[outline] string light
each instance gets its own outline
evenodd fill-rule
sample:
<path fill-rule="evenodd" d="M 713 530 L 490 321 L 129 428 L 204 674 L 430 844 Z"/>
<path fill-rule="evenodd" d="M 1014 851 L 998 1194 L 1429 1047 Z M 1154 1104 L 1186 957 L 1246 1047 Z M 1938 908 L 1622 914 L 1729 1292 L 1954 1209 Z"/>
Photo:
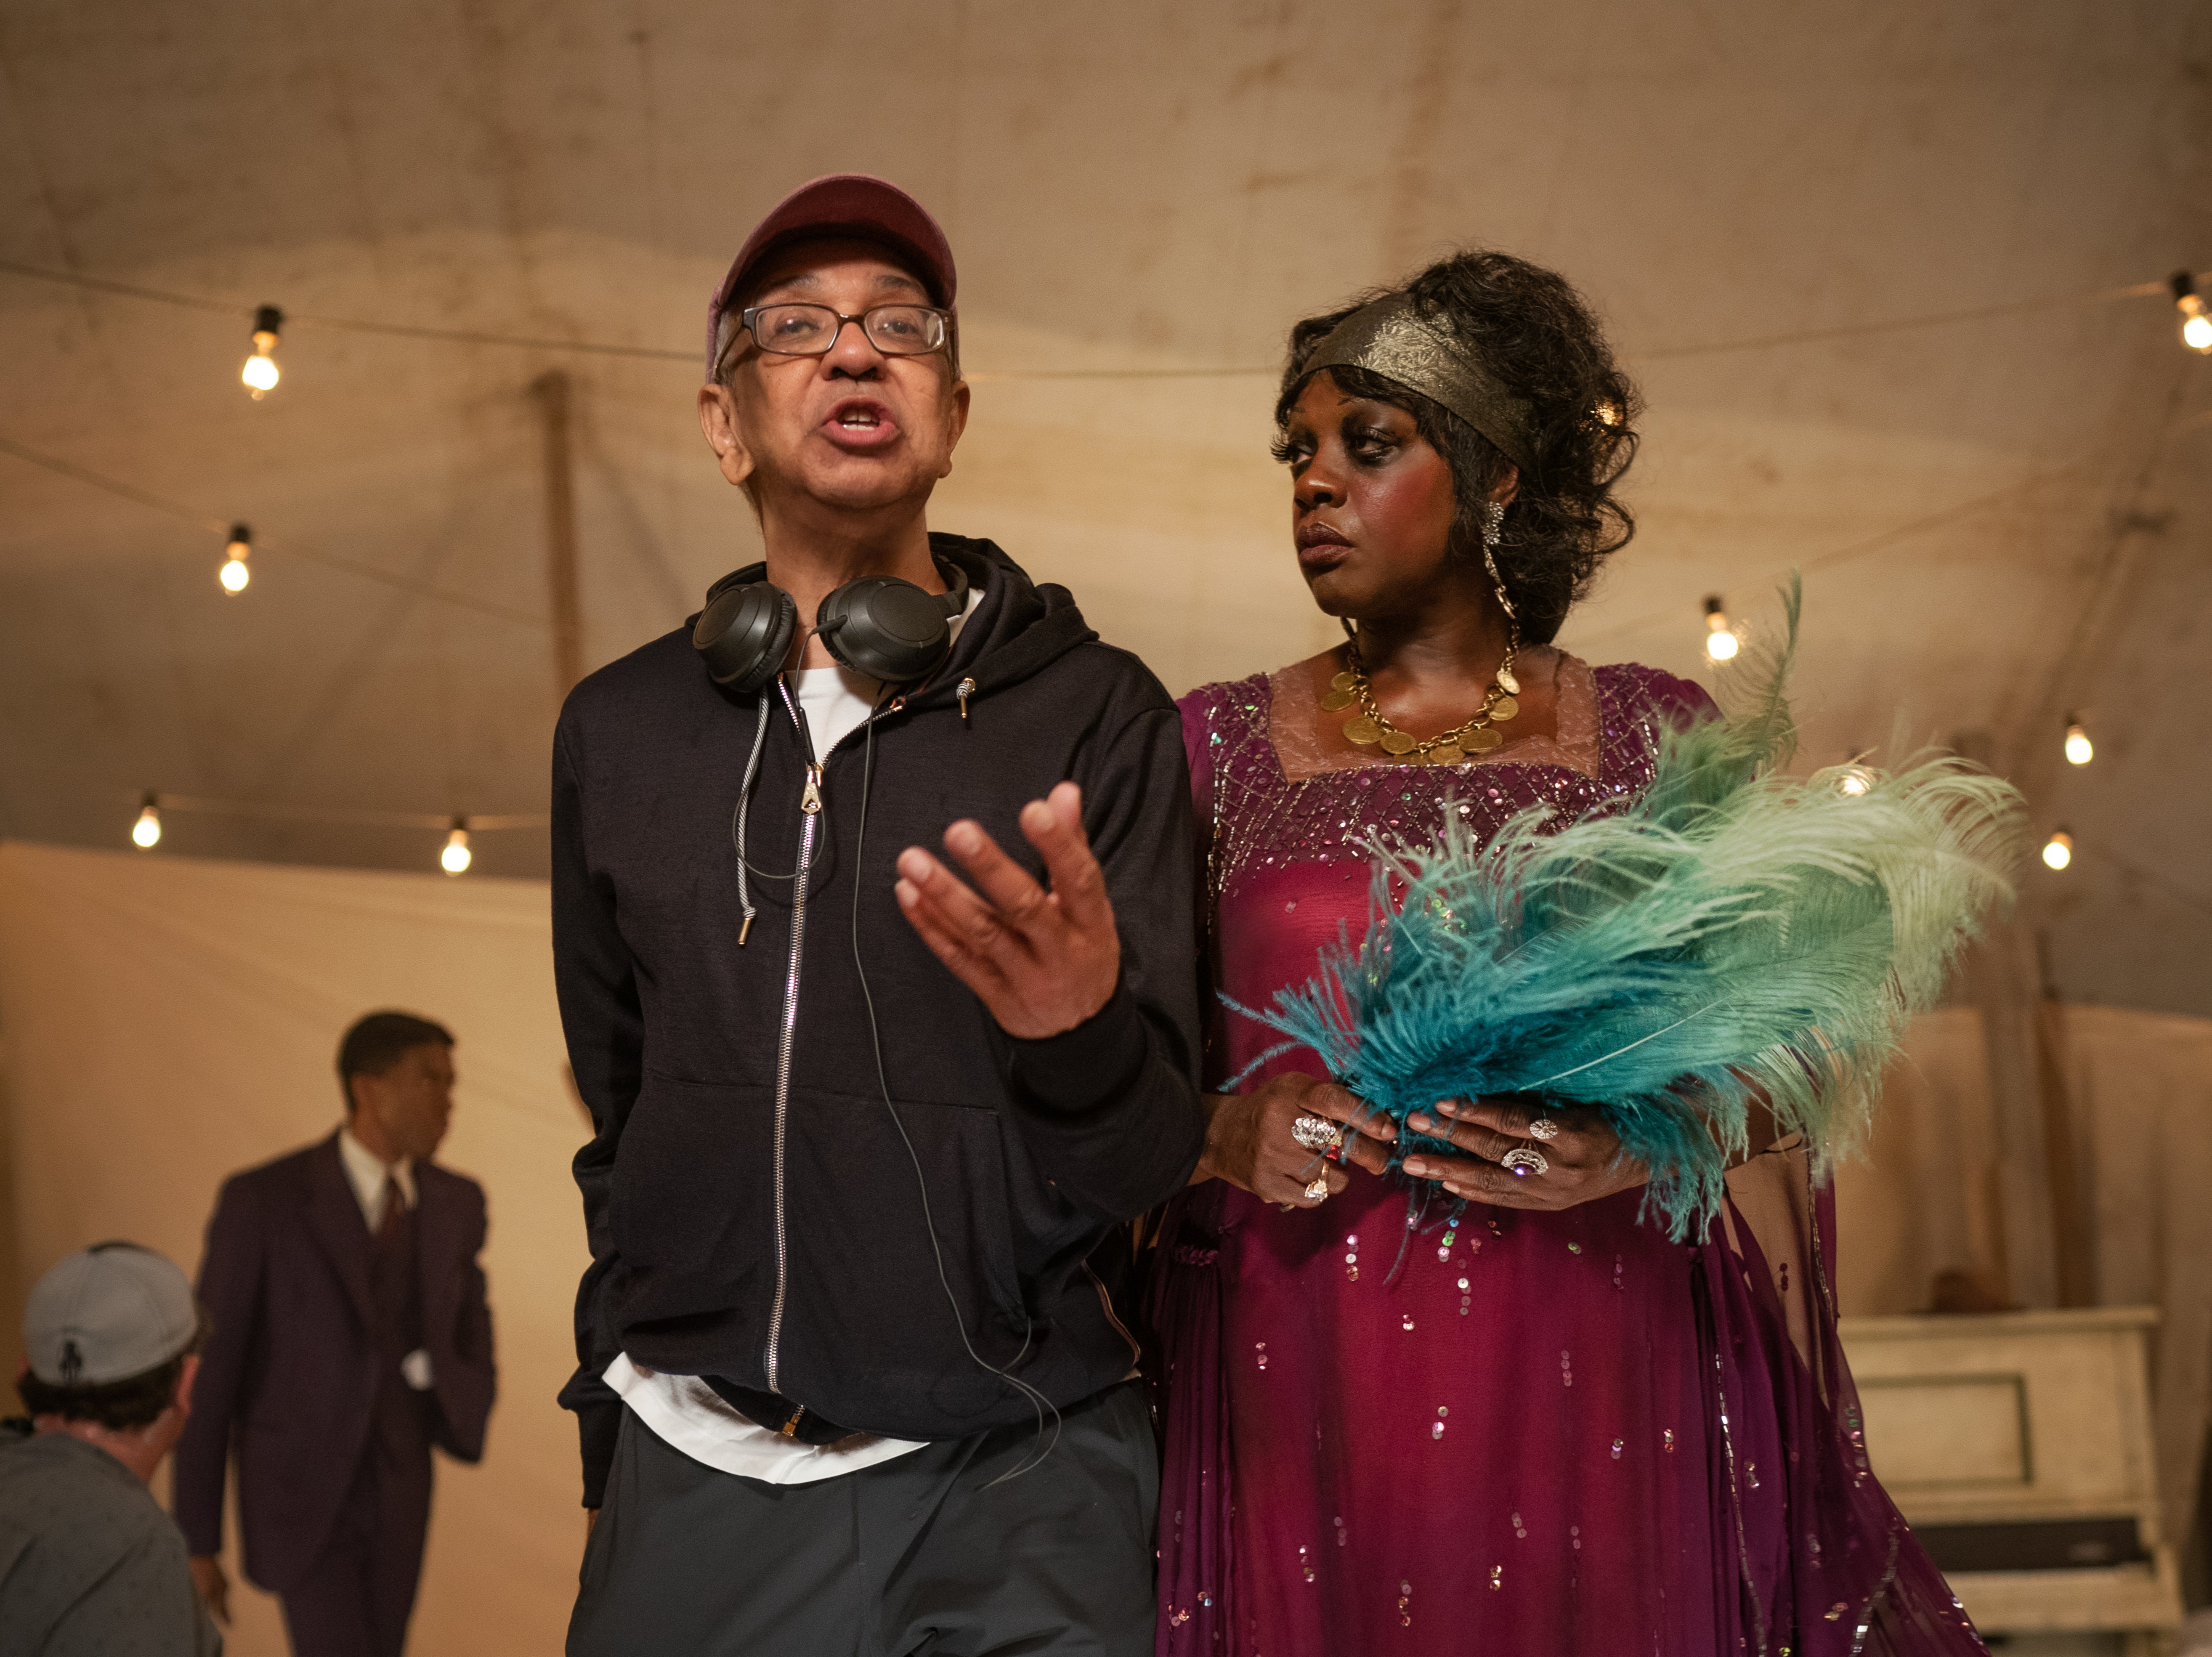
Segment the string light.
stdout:
<path fill-rule="evenodd" d="M 2212 354 L 2212 314 L 2208 314 L 2204 300 L 2197 292 L 2191 272 L 2185 270 L 2176 271 L 2169 282 L 2177 308 L 2181 314 L 2180 336 L 2185 346 L 2201 354 Z"/>
<path fill-rule="evenodd" d="M 459 876 L 465 872 L 472 861 L 465 817 L 455 816 L 440 857 L 441 866 L 448 876 Z"/>
<path fill-rule="evenodd" d="M 1850 766 L 1844 768 L 1838 778 L 1837 785 L 1840 792 L 1848 796 L 1857 797 L 1865 795 L 1872 786 L 1873 779 L 1865 768 L 1856 766 Z"/>
<path fill-rule="evenodd" d="M 2063 756 L 2070 764 L 2078 767 L 2090 763 L 2094 755 L 2094 744 L 2077 718 L 2070 713 L 2067 716 L 2067 725 L 2063 742 Z"/>
<path fill-rule="evenodd" d="M 1705 644 L 1705 653 L 1714 663 L 1725 663 L 1738 654 L 1741 641 L 1730 628 L 1722 598 L 1716 595 L 1708 597 L 1705 602 L 1705 620 L 1709 631 Z"/>
<path fill-rule="evenodd" d="M 2046 866 L 2055 871 L 2063 871 L 2069 865 L 2073 857 L 2073 839 L 2067 830 L 2061 828 L 2055 830 L 2041 849 L 2041 859 Z"/>
<path fill-rule="evenodd" d="M 249 525 L 242 522 L 233 525 L 226 549 L 226 559 L 219 572 L 219 582 L 227 592 L 234 596 L 243 592 L 252 578 L 248 561 L 252 549 L 252 536 Z"/>
<path fill-rule="evenodd" d="M 1635 355 L 1641 360 L 1674 359 L 1765 349 L 1850 337 L 1877 336 L 2045 311 L 2166 295 L 2174 288 L 2172 281 L 2153 281 L 1939 312 L 1808 329 L 1781 334 L 1645 348 Z M 298 325 L 428 341 L 696 363 L 696 346 L 664 348 L 299 313 L 291 319 Z M 1089 379 L 1177 380 L 1197 378 L 1277 378 L 1280 365 L 1256 364 L 1215 367 L 1036 367 L 969 373 L 970 381 L 1008 381 Z M 187 309 L 241 315 L 245 307 L 223 300 L 151 288 L 81 271 L 56 270 L 0 258 L 0 273 Z M 2212 321 L 2200 333 L 2204 343 L 2191 339 L 2192 349 L 2212 349 Z"/>
<path fill-rule="evenodd" d="M 224 799 L 149 792 L 138 796 L 142 807 L 131 831 L 131 841 L 142 848 L 150 848 L 161 840 L 162 812 L 204 813 L 237 818 L 297 822 L 391 829 L 415 835 L 428 828 L 446 830 L 439 863 L 449 876 L 465 872 L 473 862 L 469 843 L 472 833 L 544 829 L 550 821 L 545 814 L 430 815 L 352 807 Z"/>
<path fill-rule="evenodd" d="M 252 337 L 253 352 L 244 362 L 240 378 L 255 400 L 259 400 L 277 385 L 282 373 L 271 353 L 278 343 L 283 317 L 280 307 L 264 304 L 256 311 Z"/>

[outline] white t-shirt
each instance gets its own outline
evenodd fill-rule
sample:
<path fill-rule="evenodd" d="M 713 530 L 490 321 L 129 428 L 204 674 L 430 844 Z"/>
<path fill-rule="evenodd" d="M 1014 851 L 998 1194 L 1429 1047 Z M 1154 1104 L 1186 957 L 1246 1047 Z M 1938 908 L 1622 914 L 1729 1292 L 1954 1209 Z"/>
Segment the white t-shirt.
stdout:
<path fill-rule="evenodd" d="M 605 1371 L 605 1378 L 642 1423 L 669 1445 L 702 1465 L 777 1485 L 815 1482 L 859 1470 L 925 1448 L 921 1442 L 860 1435 L 823 1447 L 787 1439 L 739 1413 L 698 1377 L 663 1374 L 641 1369 L 623 1354 Z"/>
<path fill-rule="evenodd" d="M 737 1411 L 698 1377 L 659 1374 L 635 1366 L 626 1355 L 618 1356 L 604 1377 L 641 1422 L 665 1442 L 696 1461 L 724 1472 L 778 1484 L 815 1483 L 923 1448 L 922 1442 L 860 1435 L 830 1446 L 813 1446 L 786 1439 Z M 785 677 L 804 712 L 817 762 L 867 719 L 884 689 L 880 683 L 840 665 L 790 671 Z M 966 608 L 949 623 L 953 640 L 981 600 L 983 588 L 972 586 Z"/>

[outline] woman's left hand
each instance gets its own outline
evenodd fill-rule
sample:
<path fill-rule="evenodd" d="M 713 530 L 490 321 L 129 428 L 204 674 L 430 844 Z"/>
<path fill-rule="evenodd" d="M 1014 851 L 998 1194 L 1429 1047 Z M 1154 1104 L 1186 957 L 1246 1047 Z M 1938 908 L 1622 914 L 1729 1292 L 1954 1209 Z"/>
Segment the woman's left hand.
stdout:
<path fill-rule="evenodd" d="M 1564 1210 L 1642 1185 L 1649 1177 L 1643 1165 L 1622 1156 L 1620 1141 L 1597 1109 L 1584 1106 L 1564 1106 L 1532 1097 L 1508 1096 L 1439 1102 L 1432 1112 L 1409 1114 L 1406 1126 L 1414 1132 L 1447 1140 L 1465 1156 L 1425 1150 L 1408 1155 L 1403 1167 L 1410 1175 L 1438 1180 L 1450 1194 L 1495 1205 L 1535 1210 Z M 1534 1151 L 1545 1166 L 1516 1173 L 1500 1162 L 1514 1150 Z M 1547 1138 L 1529 1130 L 1539 1124 L 1556 1130 Z"/>

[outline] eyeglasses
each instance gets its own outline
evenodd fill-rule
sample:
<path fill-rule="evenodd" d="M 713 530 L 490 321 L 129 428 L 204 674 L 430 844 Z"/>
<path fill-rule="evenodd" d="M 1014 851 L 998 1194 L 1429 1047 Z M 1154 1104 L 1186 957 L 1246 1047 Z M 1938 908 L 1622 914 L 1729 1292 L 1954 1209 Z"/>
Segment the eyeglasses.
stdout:
<path fill-rule="evenodd" d="M 885 355 L 921 355 L 944 349 L 948 337 L 948 313 L 931 307 L 903 304 L 879 306 L 857 316 L 842 313 L 827 306 L 799 303 L 752 307 L 741 313 L 741 322 L 761 351 L 779 355 L 821 355 L 833 349 L 846 323 L 859 323 L 869 343 Z"/>

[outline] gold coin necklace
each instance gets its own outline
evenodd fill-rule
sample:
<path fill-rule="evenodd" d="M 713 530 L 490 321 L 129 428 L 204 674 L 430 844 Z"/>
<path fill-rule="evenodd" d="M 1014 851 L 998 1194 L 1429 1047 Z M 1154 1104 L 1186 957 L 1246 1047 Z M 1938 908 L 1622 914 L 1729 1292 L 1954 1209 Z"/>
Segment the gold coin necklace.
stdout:
<path fill-rule="evenodd" d="M 1404 764 L 1456 765 L 1471 755 L 1485 753 L 1502 746 L 1504 737 L 1496 726 L 1517 717 L 1519 684 L 1512 671 L 1517 654 L 1517 628 L 1510 634 L 1507 651 L 1480 707 L 1467 722 L 1424 741 L 1396 727 L 1379 708 L 1359 657 L 1357 640 L 1347 626 L 1349 668 L 1333 676 L 1330 690 L 1321 700 L 1322 710 L 1333 713 L 1355 706 L 1357 710 L 1342 728 L 1346 739 L 1363 747 L 1376 746 Z"/>

